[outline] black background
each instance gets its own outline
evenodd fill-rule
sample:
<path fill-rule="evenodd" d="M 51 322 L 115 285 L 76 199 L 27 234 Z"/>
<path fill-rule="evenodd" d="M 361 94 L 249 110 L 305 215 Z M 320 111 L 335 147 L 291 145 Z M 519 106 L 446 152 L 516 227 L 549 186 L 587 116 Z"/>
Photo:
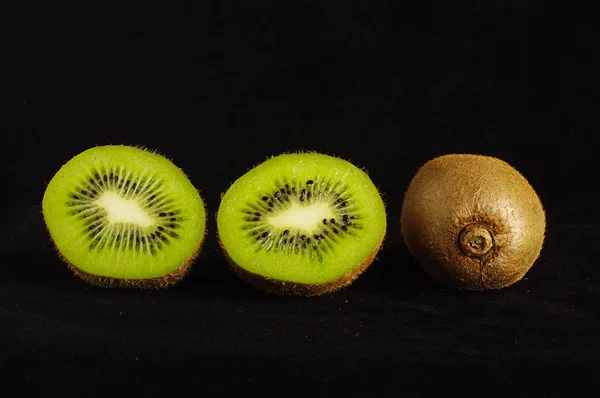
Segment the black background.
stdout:
<path fill-rule="evenodd" d="M 593 193 L 597 186 L 598 60 L 595 24 L 591 11 L 543 1 L 406 2 L 378 1 L 255 1 L 239 3 L 226 1 L 143 3 L 113 2 L 2 2 L 2 109 L 4 217 L 0 250 L 0 362 L 2 384 L 65 395 L 128 393 L 150 395 L 189 393 L 207 396 L 251 395 L 258 396 L 438 396 L 446 393 L 467 396 L 564 396 L 593 394 L 598 385 L 600 315 L 597 259 L 600 215 Z M 237 177 L 272 154 L 298 150 L 313 150 L 343 157 L 367 169 L 386 200 L 389 226 L 385 247 L 372 267 L 350 287 L 325 297 L 299 298 L 266 295 L 241 282 L 228 270 L 216 245 L 214 217 L 221 195 Z M 108 290 L 88 286 L 70 274 L 55 253 L 43 225 L 40 204 L 45 186 L 62 164 L 88 147 L 106 144 L 142 145 L 160 151 L 183 169 L 201 193 L 209 211 L 208 240 L 191 274 L 173 289 L 147 292 Z M 506 160 L 523 173 L 538 192 L 547 211 L 548 230 L 542 256 L 523 281 L 500 291 L 472 293 L 452 291 L 434 283 L 411 257 L 402 241 L 399 222 L 403 193 L 418 167 L 433 157 L 452 152 L 488 154 Z"/>

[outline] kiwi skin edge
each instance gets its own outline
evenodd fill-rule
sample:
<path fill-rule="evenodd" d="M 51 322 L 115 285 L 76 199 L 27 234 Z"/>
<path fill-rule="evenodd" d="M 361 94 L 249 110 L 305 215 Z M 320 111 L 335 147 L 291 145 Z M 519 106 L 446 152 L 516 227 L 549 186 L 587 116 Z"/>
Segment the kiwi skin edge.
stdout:
<path fill-rule="evenodd" d="M 152 289 L 164 289 L 176 284 L 182 280 L 189 272 L 194 261 L 200 252 L 199 247 L 191 257 L 186 260 L 182 265 L 170 272 L 162 276 L 150 278 L 132 279 L 125 279 L 110 277 L 94 275 L 85 272 L 77 268 L 70 263 L 66 262 L 70 270 L 77 276 L 86 282 L 99 287 L 106 288 L 122 288 L 147 290 Z"/>
<path fill-rule="evenodd" d="M 402 235 L 409 250 L 428 274 L 443 285 L 460 290 L 479 291 L 505 288 L 522 279 L 539 257 L 544 242 L 546 225 L 545 214 L 540 198 L 524 176 L 505 161 L 490 156 L 467 154 L 446 154 L 433 159 L 421 166 L 411 181 L 405 194 L 401 218 Z"/>
<path fill-rule="evenodd" d="M 182 280 L 190 271 L 194 262 L 201 252 L 205 234 L 197 247 L 188 259 L 184 261 L 181 265 L 172 271 L 164 275 L 156 277 L 135 279 L 119 278 L 91 274 L 81 270 L 71 263 L 65 258 L 57 247 L 53 244 L 55 249 L 58 253 L 60 259 L 67 265 L 69 270 L 76 276 L 88 283 L 95 286 L 105 288 L 138 289 L 142 290 L 159 289 L 167 288 L 176 284 Z"/>
<path fill-rule="evenodd" d="M 382 246 L 384 237 L 380 242 L 362 262 L 338 278 L 329 282 L 316 284 L 307 284 L 280 280 L 256 274 L 241 267 L 234 262 L 229 255 L 219 239 L 219 243 L 225 258 L 233 271 L 238 277 L 244 281 L 265 292 L 279 295 L 296 296 L 304 296 L 308 297 L 324 295 L 341 289 L 349 285 L 359 277 L 362 273 L 366 271 L 373 262 Z"/>

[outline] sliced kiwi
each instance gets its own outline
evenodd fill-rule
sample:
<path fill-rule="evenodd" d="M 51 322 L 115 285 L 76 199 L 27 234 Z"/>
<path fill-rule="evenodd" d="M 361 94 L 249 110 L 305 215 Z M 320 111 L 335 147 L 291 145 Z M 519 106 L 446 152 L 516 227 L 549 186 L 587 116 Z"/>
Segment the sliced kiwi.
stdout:
<path fill-rule="evenodd" d="M 131 146 L 108 145 L 91 148 L 77 155 L 62 166 L 49 183 L 45 192 L 42 205 L 46 226 L 61 257 L 75 274 L 91 284 L 107 287 L 160 288 L 169 286 L 183 279 L 200 250 L 205 233 L 205 211 L 202 199 L 186 175 L 169 160 L 157 153 Z"/>
<path fill-rule="evenodd" d="M 444 285 L 463 290 L 486 290 L 503 288 L 521 280 L 539 256 L 545 236 L 545 214 L 541 201 L 531 185 L 519 172 L 506 162 L 494 157 L 472 154 L 448 154 L 431 160 L 420 168 L 410 183 L 403 202 L 401 218 L 402 234 L 410 251 L 432 277 Z"/>
<path fill-rule="evenodd" d="M 312 296 L 325 294 L 349 285 L 372 263 L 382 244 L 386 230 L 386 217 L 384 204 L 378 190 L 366 173 L 346 160 L 318 153 L 293 153 L 272 157 L 249 171 L 234 182 L 222 197 L 217 217 L 219 239 L 224 253 L 238 276 L 264 291 L 280 294 Z"/>

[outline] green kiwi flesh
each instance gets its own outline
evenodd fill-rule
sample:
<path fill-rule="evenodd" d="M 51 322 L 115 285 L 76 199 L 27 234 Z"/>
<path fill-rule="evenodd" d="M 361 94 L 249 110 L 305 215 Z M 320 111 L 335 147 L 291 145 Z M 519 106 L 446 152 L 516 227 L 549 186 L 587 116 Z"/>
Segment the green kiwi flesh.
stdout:
<path fill-rule="evenodd" d="M 64 164 L 51 180 L 46 188 L 42 203 L 43 216 L 48 230 L 61 258 L 77 276 L 92 284 L 103 287 L 162 288 L 175 284 L 185 276 L 201 248 L 205 233 L 205 213 L 204 204 L 198 192 L 184 173 L 169 160 L 159 154 L 142 148 L 120 145 L 107 145 L 90 148 L 77 155 Z"/>
<path fill-rule="evenodd" d="M 461 290 L 487 290 L 504 288 L 522 279 L 540 255 L 544 239 L 546 225 L 545 214 L 541 201 L 531 185 L 521 174 L 506 162 L 494 157 L 471 154 L 449 154 L 432 159 L 420 168 L 408 186 L 402 207 L 401 222 L 402 234 L 409 250 L 429 274 L 440 283 Z"/>
<path fill-rule="evenodd" d="M 218 237 L 225 256 L 238 276 L 258 288 L 271 293 L 308 296 L 322 295 L 342 288 L 353 282 L 373 261 L 382 244 L 386 230 L 386 217 L 384 204 L 378 190 L 365 172 L 348 161 L 328 155 L 315 153 L 291 153 L 272 157 L 249 171 L 234 182 L 222 197 L 217 216 Z"/>

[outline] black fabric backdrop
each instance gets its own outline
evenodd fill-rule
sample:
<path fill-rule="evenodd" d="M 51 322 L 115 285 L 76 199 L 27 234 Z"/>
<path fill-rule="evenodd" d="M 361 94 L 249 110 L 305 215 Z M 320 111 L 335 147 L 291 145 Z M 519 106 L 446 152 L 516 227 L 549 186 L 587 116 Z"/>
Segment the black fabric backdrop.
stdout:
<path fill-rule="evenodd" d="M 4 388 L 70 396 L 118 394 L 161 395 L 187 393 L 206 396 L 442 396 L 595 396 L 598 385 L 600 319 L 598 251 L 600 214 L 593 193 L 598 184 L 595 133 L 598 128 L 598 53 L 592 12 L 542 1 L 415 2 L 367 1 L 256 1 L 239 4 L 229 1 L 145 3 L 136 6 L 126 2 L 2 2 L 2 114 L 3 218 L 0 243 L 0 379 Z M 373 266 L 350 287 L 324 297 L 304 298 L 269 296 L 243 283 L 228 270 L 216 244 L 214 217 L 221 195 L 233 180 L 272 154 L 307 149 L 338 155 L 366 168 L 386 200 L 389 226 L 384 248 Z M 209 210 L 208 239 L 191 274 L 173 289 L 146 292 L 99 289 L 72 276 L 56 254 L 43 225 L 40 204 L 46 183 L 66 160 L 93 145 L 112 144 L 146 145 L 174 160 L 201 192 Z M 523 173 L 538 192 L 547 211 L 547 236 L 541 256 L 524 280 L 504 290 L 474 293 L 458 292 L 434 283 L 411 257 L 402 241 L 399 219 L 404 190 L 419 166 L 437 155 L 456 152 L 489 154 L 506 160 Z"/>

